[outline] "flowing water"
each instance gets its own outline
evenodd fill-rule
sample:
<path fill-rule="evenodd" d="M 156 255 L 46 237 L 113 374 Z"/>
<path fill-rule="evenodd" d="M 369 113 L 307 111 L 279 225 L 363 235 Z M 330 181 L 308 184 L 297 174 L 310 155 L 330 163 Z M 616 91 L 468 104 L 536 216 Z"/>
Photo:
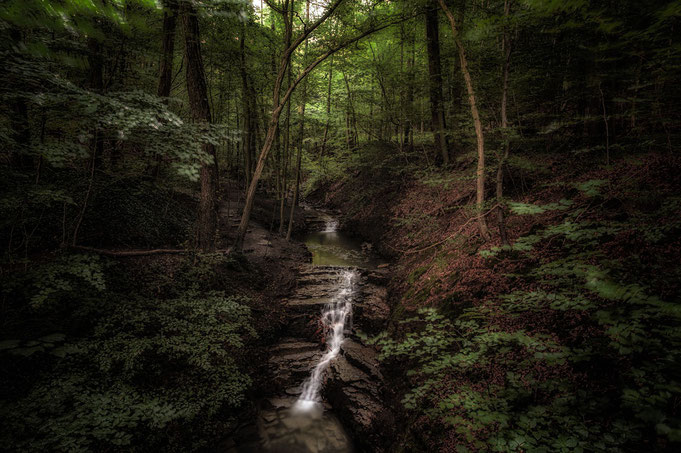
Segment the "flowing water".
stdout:
<path fill-rule="evenodd" d="M 304 338 L 287 339 L 278 346 L 283 364 L 290 369 L 300 365 L 309 367 L 309 376 L 291 384 L 298 386 L 287 390 L 284 396 L 267 399 L 254 425 L 246 426 L 234 445 L 226 449 L 230 452 L 309 453 L 350 453 L 354 451 L 351 439 L 329 405 L 324 402 L 321 393 L 325 372 L 339 353 L 345 337 L 351 327 L 353 298 L 355 294 L 358 277 L 357 267 L 372 267 L 373 261 L 370 257 L 370 247 L 361 244 L 337 231 L 338 223 L 333 217 L 322 214 L 324 218 L 319 223 L 319 231 L 308 234 L 304 241 L 312 254 L 312 271 L 319 269 L 326 273 L 337 274 L 338 283 L 333 285 L 320 314 L 320 319 L 325 347 L 321 354 L 315 344 Z M 311 351 L 302 349 L 307 345 L 313 346 Z"/>
<path fill-rule="evenodd" d="M 355 270 L 342 270 L 341 275 L 341 282 L 337 292 L 333 298 L 323 309 L 321 320 L 324 327 L 327 347 L 326 351 L 313 370 L 308 380 L 303 384 L 302 391 L 293 409 L 298 412 L 307 412 L 315 409 L 319 404 L 320 399 L 319 392 L 321 387 L 323 374 L 330 363 L 338 354 L 344 339 L 344 334 L 346 327 L 346 322 L 351 314 L 352 308 L 353 286 L 358 274 Z"/>

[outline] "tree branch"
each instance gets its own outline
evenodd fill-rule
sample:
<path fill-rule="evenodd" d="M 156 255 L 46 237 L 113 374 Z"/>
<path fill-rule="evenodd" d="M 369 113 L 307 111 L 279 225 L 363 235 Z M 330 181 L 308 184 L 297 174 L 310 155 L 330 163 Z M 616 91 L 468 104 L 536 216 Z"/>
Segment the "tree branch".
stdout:
<path fill-rule="evenodd" d="M 401 17 L 397 20 L 375 27 L 369 29 L 352 38 L 345 41 L 330 49 L 319 57 L 305 68 L 288 89 L 277 108 L 282 108 L 288 100 L 297 86 L 312 70 L 326 59 L 332 55 L 369 35 L 389 27 L 406 21 L 412 19 L 416 15 L 411 15 L 407 17 Z"/>

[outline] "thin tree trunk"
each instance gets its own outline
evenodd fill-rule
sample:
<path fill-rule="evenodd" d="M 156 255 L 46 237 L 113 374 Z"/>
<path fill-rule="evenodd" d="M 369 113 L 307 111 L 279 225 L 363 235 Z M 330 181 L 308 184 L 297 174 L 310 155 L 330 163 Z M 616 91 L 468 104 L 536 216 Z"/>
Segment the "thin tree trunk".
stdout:
<path fill-rule="evenodd" d="M 279 234 L 282 235 L 285 227 L 285 211 L 288 192 L 288 172 L 290 157 L 290 127 L 291 103 L 289 102 L 286 107 L 287 113 L 284 128 L 284 149 L 283 158 L 284 162 L 282 180 L 282 194 L 280 202 L 279 230 Z M 293 21 L 293 16 L 294 0 L 286 0 L 284 13 L 285 29 L 285 48 L 289 48 L 291 44 Z M 289 55 L 289 60 L 287 66 L 287 88 L 291 86 L 292 81 L 291 68 L 291 55 Z"/>
<path fill-rule="evenodd" d="M 600 81 L 598 87 L 599 90 L 602 109 L 602 114 L 605 126 L 606 146 L 606 165 L 610 166 L 610 138 L 609 123 L 607 115 L 605 100 L 604 95 Z"/>
<path fill-rule="evenodd" d="M 330 62 L 328 80 L 327 96 L 326 111 L 326 121 L 322 143 L 320 154 L 320 160 L 323 160 L 325 153 L 327 143 L 330 124 L 331 104 L 332 83 L 333 77 L 333 57 L 331 57 Z"/>
<path fill-rule="evenodd" d="M 72 245 L 76 245 L 80 228 L 90 200 L 94 181 L 96 168 L 100 168 L 103 151 L 103 141 L 101 137 L 102 131 L 96 126 L 94 130 L 94 137 L 91 143 L 92 154 L 89 165 L 89 177 L 88 186 L 83 203 L 78 215 L 72 238 Z M 88 38 L 87 42 L 89 54 L 88 61 L 90 68 L 89 76 L 90 78 L 89 83 L 90 89 L 100 94 L 103 89 L 103 60 L 101 54 L 101 49 L 98 41 L 93 38 Z"/>
<path fill-rule="evenodd" d="M 187 64 L 186 75 L 187 89 L 193 121 L 207 125 L 211 123 L 211 115 L 206 82 L 201 51 L 198 18 L 194 8 L 189 2 L 184 2 L 182 8 L 183 12 L 182 16 L 185 39 L 185 48 Z M 202 164 L 200 176 L 201 186 L 198 219 L 198 247 L 204 251 L 211 251 L 215 249 L 215 239 L 217 228 L 216 200 L 217 196 L 217 170 L 216 151 L 214 145 L 205 142 L 202 146 L 205 153 L 210 156 L 213 162 Z"/>
<path fill-rule="evenodd" d="M 10 159 L 13 166 L 22 169 L 28 169 L 33 166 L 30 151 L 31 134 L 27 103 L 24 97 L 18 97 L 13 101 L 8 103 L 12 113 L 10 116 L 10 121 L 12 132 L 12 138 L 16 147 L 12 151 Z M 20 30 L 15 28 L 11 28 L 9 33 L 14 46 L 17 50 L 23 46 L 22 42 L 23 38 Z M 17 81 L 11 79 L 2 81 L 5 83 L 12 83 L 13 86 Z M 13 64 L 8 58 L 4 65 Z M 12 58 L 19 57 L 13 53 L 10 53 Z"/>
<path fill-rule="evenodd" d="M 83 204 L 79 212 L 74 229 L 71 244 L 73 246 L 77 245 L 78 236 L 81 225 L 90 200 L 94 179 L 97 159 L 96 158 L 96 154 L 93 153 L 90 160 L 90 171 L 88 183 L 88 187 L 84 199 Z M 97 139 L 95 135 L 95 143 Z"/>
<path fill-rule="evenodd" d="M 356 113 L 352 93 L 350 88 L 349 81 L 345 72 L 342 72 L 343 76 L 346 87 L 351 117 L 351 127 L 353 128 L 351 140 L 353 147 L 357 145 L 359 135 L 357 129 L 357 122 Z"/>
<path fill-rule="evenodd" d="M 103 58 L 101 54 L 101 48 L 99 42 L 94 38 L 90 37 L 87 41 L 88 49 L 88 62 L 90 67 L 89 78 L 90 76 L 89 85 L 90 89 L 98 93 L 102 93 L 104 84 L 103 77 Z M 95 132 L 95 138 L 92 146 L 94 158 L 95 167 L 101 168 L 101 163 L 104 146 L 103 135 L 97 126 Z"/>
<path fill-rule="evenodd" d="M 240 70 L 242 94 L 242 136 L 242 150 L 244 161 L 245 187 L 249 187 L 252 171 L 251 148 L 254 146 L 252 132 L 253 126 L 251 122 L 253 115 L 251 111 L 251 103 L 249 99 L 250 93 L 245 56 L 246 25 L 243 21 L 241 25 L 240 48 Z"/>
<path fill-rule="evenodd" d="M 504 28 L 503 39 L 503 44 L 504 58 L 502 74 L 501 122 L 504 150 L 498 165 L 496 179 L 496 200 L 498 205 L 497 212 L 497 217 L 500 236 L 502 245 L 508 245 L 509 243 L 505 220 L 505 204 L 503 200 L 503 176 L 504 168 L 510 152 L 510 145 L 507 131 L 508 123 L 507 111 L 508 89 L 509 70 L 511 53 L 511 43 L 508 31 Z M 510 0 L 505 0 L 504 16 L 507 20 L 510 10 Z"/>
<path fill-rule="evenodd" d="M 438 0 L 440 5 L 447 16 L 451 26 L 452 32 L 459 55 L 461 69 L 467 89 L 471 113 L 474 122 L 477 142 L 477 147 L 478 161 L 476 175 L 476 204 L 480 233 L 484 240 L 488 240 L 490 236 L 483 210 L 485 199 L 485 159 L 484 138 L 482 126 L 478 109 L 473 85 L 470 73 L 468 69 L 467 60 L 464 47 L 458 32 L 456 20 L 447 6 L 444 0 Z"/>
<path fill-rule="evenodd" d="M 27 104 L 23 98 L 18 98 L 10 103 L 12 113 L 10 116 L 12 131 L 12 137 L 16 147 L 11 156 L 12 164 L 16 167 L 22 169 L 27 169 L 32 167 L 32 160 L 30 154 L 30 144 L 31 138 L 30 127 Z"/>
<path fill-rule="evenodd" d="M 290 241 L 292 233 L 295 210 L 298 204 L 299 193 L 301 174 L 301 164 L 304 139 L 305 123 L 305 113 L 307 97 L 307 79 L 303 83 L 303 89 L 301 103 L 299 110 L 300 116 L 300 122 L 296 171 L 295 186 L 292 206 L 291 206 L 286 240 Z M 309 21 L 309 8 L 310 4 L 309 0 L 306 0 L 306 21 Z M 305 41 L 304 60 L 307 58 L 308 45 L 308 40 Z"/>
<path fill-rule="evenodd" d="M 413 147 L 413 130 L 412 123 L 414 115 L 414 68 L 415 54 L 414 50 L 415 42 L 414 35 L 412 30 L 405 30 L 407 43 L 410 48 L 408 51 L 410 52 L 407 61 L 406 99 L 405 114 L 405 120 L 403 130 L 403 142 L 411 150 Z"/>
<path fill-rule="evenodd" d="M 438 11 L 435 4 L 435 0 L 432 0 L 432 7 L 428 8 L 425 15 L 426 21 L 426 32 L 428 55 L 429 79 L 431 110 L 431 121 L 434 138 L 435 147 L 439 151 L 445 166 L 449 164 L 449 156 L 446 135 L 446 126 L 444 117 L 442 87 L 442 73 L 440 57 Z"/>

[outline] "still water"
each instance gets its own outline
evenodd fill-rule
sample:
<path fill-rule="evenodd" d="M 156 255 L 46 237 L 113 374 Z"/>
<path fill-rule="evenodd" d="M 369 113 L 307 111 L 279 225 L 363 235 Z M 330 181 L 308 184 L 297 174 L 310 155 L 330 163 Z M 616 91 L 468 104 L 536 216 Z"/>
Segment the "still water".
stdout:
<path fill-rule="evenodd" d="M 341 232 L 336 231 L 337 224 L 332 221 L 328 221 L 324 230 L 310 233 L 304 238 L 305 244 L 312 254 L 312 262 L 313 266 L 343 266 L 367 268 L 373 268 L 377 263 L 371 252 L 371 246 L 354 239 Z"/>

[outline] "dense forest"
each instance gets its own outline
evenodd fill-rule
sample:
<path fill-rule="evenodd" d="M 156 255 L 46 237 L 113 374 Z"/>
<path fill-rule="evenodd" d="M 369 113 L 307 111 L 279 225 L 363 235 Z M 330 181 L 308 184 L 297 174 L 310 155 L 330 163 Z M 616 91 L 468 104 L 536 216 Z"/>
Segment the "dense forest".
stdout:
<path fill-rule="evenodd" d="M 681 450 L 681 155 L 681 16 L 680 0 L 3 0 L 0 4 L 0 247 L 0 452 L 69 451 L 366 452 L 672 452 Z"/>

